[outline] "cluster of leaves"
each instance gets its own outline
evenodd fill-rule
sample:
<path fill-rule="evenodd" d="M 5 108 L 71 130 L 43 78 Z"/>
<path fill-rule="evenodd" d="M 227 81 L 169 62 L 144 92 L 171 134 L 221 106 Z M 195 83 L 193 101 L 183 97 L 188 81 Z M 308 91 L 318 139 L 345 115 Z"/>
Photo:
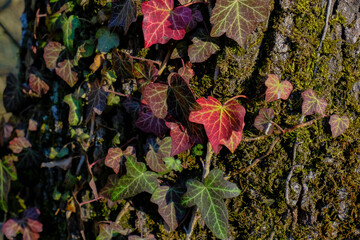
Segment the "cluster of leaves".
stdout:
<path fill-rule="evenodd" d="M 49 101 L 51 106 L 44 111 L 53 113 L 50 117 L 36 114 L 36 109 L 27 123 L 27 134 L 18 124 L 2 121 L 0 129 L 4 132 L 0 142 L 2 147 L 6 141 L 12 153 L 3 157 L 0 163 L 0 207 L 7 212 L 7 198 L 11 181 L 17 179 L 14 164 L 20 154 L 36 146 L 36 137 L 30 138 L 29 131 L 35 131 L 54 145 L 45 145 L 44 154 L 50 160 L 41 164 L 43 168 L 60 168 L 66 171 L 66 183 L 54 187 L 54 201 L 66 201 L 66 211 L 74 213 L 86 203 L 77 203 L 90 187 L 94 200 L 106 200 L 110 209 L 124 199 L 129 200 L 144 191 L 152 196 L 150 201 L 158 205 L 158 213 L 172 232 L 185 222 L 193 206 L 197 207 L 205 223 L 218 238 L 226 239 L 228 231 L 228 214 L 224 199 L 238 196 L 241 192 L 236 185 L 224 179 L 224 173 L 214 167 L 202 181 L 197 174 L 188 179 L 191 172 L 178 156 L 195 146 L 209 142 L 214 153 L 218 155 L 223 145 L 233 153 L 241 142 L 244 128 L 245 109 L 234 96 L 223 104 L 212 96 L 197 98 L 191 88 L 191 81 L 195 74 L 193 64 L 204 62 L 221 49 L 220 38 L 224 33 L 243 47 L 249 34 L 255 29 L 257 24 L 267 18 L 269 9 L 269 0 L 217 0 L 214 5 L 204 1 L 170 0 L 153 0 L 147 1 L 121 0 L 113 2 L 95 1 L 67 2 L 52 0 L 47 7 L 45 19 L 46 30 L 42 30 L 43 36 L 37 40 L 37 51 L 33 53 L 43 61 L 33 62 L 28 75 L 28 83 L 23 90 L 14 76 L 9 77 L 4 95 L 5 107 L 10 111 L 27 97 Z M 29 239 L 38 239 L 43 225 L 34 217 L 25 214 L 21 220 L 10 219 L 3 226 L 3 231 L 10 239 L 20 232 Z M 280 99 L 287 100 L 293 88 L 288 81 L 280 82 L 276 75 L 269 75 L 265 100 L 271 102 Z M 313 90 L 303 92 L 303 115 L 320 114 L 325 117 L 326 101 L 318 98 Z M 143 239 L 122 228 L 117 222 L 100 222 L 98 239 L 110 239 L 117 234 L 128 235 L 128 239 Z M 274 110 L 263 108 L 255 120 L 255 127 L 267 134 L 274 132 Z M 334 115 L 330 117 L 331 130 L 334 137 L 341 135 L 350 123 L 347 118 Z M 93 14 L 90 22 L 74 12 Z M 144 39 L 137 39 L 139 22 L 141 23 Z M 72 159 L 80 155 L 79 166 L 72 168 Z M 200 147 L 196 147 L 194 156 L 205 157 Z M 148 234 L 147 239 L 156 239 L 152 234 Z M 88 167 L 81 172 L 84 161 Z M 81 212 L 82 221 L 87 221 Z M 49 129 L 50 124 L 54 126 L 54 130 Z M 60 132 L 64 137 L 57 137 Z"/>
<path fill-rule="evenodd" d="M 287 100 L 289 97 L 293 89 L 293 87 L 291 83 L 287 81 L 280 81 L 276 75 L 270 74 L 265 82 L 267 88 L 265 97 L 265 101 L 270 102 L 280 99 Z M 326 108 L 328 104 L 325 99 L 319 98 L 314 90 L 311 89 L 304 91 L 301 95 L 303 99 L 302 108 L 302 112 L 303 116 L 318 114 L 322 117 L 326 117 Z M 284 131 L 276 123 L 271 120 L 274 118 L 274 110 L 271 108 L 262 108 L 259 112 L 258 116 L 255 118 L 254 125 L 257 129 L 267 134 L 272 134 L 274 130 L 274 125 L 278 126 L 283 133 Z M 349 127 L 350 121 L 348 117 L 344 116 L 341 117 L 335 114 L 330 116 L 329 124 L 330 124 L 332 135 L 335 138 L 343 133 Z"/>

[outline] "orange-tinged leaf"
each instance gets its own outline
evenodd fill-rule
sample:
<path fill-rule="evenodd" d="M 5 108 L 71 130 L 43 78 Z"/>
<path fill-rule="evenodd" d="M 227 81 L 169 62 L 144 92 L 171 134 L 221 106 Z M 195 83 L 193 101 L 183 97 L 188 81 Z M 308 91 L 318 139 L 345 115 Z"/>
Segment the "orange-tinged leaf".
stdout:
<path fill-rule="evenodd" d="M 302 114 L 305 115 L 311 115 L 315 113 L 320 113 L 318 114 L 324 115 L 326 110 L 327 102 L 323 99 L 319 99 L 315 91 L 311 89 L 304 91 L 301 95 L 304 101 L 303 100 L 302 109 Z"/>
<path fill-rule="evenodd" d="M 91 67 L 89 67 L 92 72 L 94 72 L 101 66 L 105 59 L 105 57 L 103 53 L 99 53 L 95 56 L 94 61 L 90 66 Z"/>
<path fill-rule="evenodd" d="M 144 35 L 145 43 L 145 48 L 147 48 L 154 44 L 159 43 L 163 44 L 167 43 L 170 39 L 179 40 L 185 36 L 187 24 L 192 20 L 192 9 L 182 6 L 176 7 L 173 11 L 174 5 L 174 0 L 150 0 L 142 3 L 141 8 L 144 17 L 142 26 Z"/>
<path fill-rule="evenodd" d="M 344 116 L 341 117 L 337 115 L 331 115 L 330 118 L 329 123 L 331 127 L 332 136 L 335 138 L 343 133 L 349 126 L 350 121 L 348 117 Z"/>
<path fill-rule="evenodd" d="M 51 41 L 53 42 L 49 42 L 44 49 L 44 55 L 43 55 L 47 68 L 51 69 L 55 69 L 57 65 L 57 62 L 60 52 L 66 48 L 58 42 Z"/>
<path fill-rule="evenodd" d="M 42 93 L 46 94 L 48 92 L 49 88 L 45 81 L 41 80 L 39 77 L 32 73 L 30 73 L 29 80 L 29 85 L 32 91 L 33 91 L 39 95 L 41 96 Z"/>
<path fill-rule="evenodd" d="M 17 154 L 21 152 L 24 148 L 27 148 L 32 147 L 31 143 L 24 137 L 15 137 L 14 139 L 9 142 L 9 147 L 13 152 L 13 153 Z"/>
<path fill-rule="evenodd" d="M 38 123 L 38 122 L 32 119 L 29 119 L 28 130 L 31 131 L 37 131 Z"/>
<path fill-rule="evenodd" d="M 73 66 L 73 61 L 67 59 L 62 62 L 60 62 L 56 68 L 56 72 L 58 76 L 60 76 L 63 80 L 67 82 L 70 87 L 73 87 L 76 83 L 78 81 L 78 77 L 76 72 L 72 70 Z"/>
<path fill-rule="evenodd" d="M 221 149 L 221 144 L 225 144 L 231 146 L 231 144 L 227 142 L 230 138 L 234 132 L 242 132 L 244 115 L 245 115 L 245 109 L 238 103 L 234 100 L 228 101 L 223 105 L 216 99 L 212 97 L 207 98 L 209 99 L 201 98 L 196 101 L 201 105 L 202 109 L 190 112 L 189 120 L 193 122 L 203 124 L 205 128 L 206 133 L 216 155 Z M 230 147 L 233 149 L 235 147 Z"/>
<path fill-rule="evenodd" d="M 264 84 L 268 87 L 266 91 L 265 101 L 270 102 L 280 99 L 287 100 L 289 97 L 293 89 L 293 87 L 291 83 L 287 81 L 284 81 L 280 82 L 277 76 L 273 74 L 269 74 L 267 79 Z"/>

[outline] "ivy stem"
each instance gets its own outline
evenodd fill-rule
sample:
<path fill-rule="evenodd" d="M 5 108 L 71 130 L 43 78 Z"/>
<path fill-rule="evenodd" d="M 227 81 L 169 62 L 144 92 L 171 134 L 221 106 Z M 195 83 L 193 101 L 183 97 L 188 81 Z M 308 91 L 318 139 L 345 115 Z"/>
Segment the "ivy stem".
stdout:
<path fill-rule="evenodd" d="M 104 88 L 105 92 L 112 93 L 119 96 L 125 97 L 129 97 L 130 96 L 121 93 L 106 89 L 105 90 Z"/>
<path fill-rule="evenodd" d="M 248 102 L 249 100 L 249 98 L 247 96 L 243 95 L 239 95 L 235 96 L 226 101 L 225 104 L 231 101 L 232 100 L 239 98 L 243 98 L 247 99 Z"/>
<path fill-rule="evenodd" d="M 285 133 L 284 129 L 282 128 L 276 123 L 272 121 L 270 122 L 275 125 L 282 133 L 282 134 Z"/>
<path fill-rule="evenodd" d="M 100 158 L 102 159 L 99 159 L 89 165 L 89 168 L 91 168 L 98 163 L 106 159 L 104 158 Z"/>
<path fill-rule="evenodd" d="M 80 206 L 93 202 L 97 201 L 103 198 L 101 195 L 100 197 L 98 197 L 94 199 L 89 200 L 81 203 L 79 203 L 79 207 Z"/>
<path fill-rule="evenodd" d="M 133 56 L 129 55 L 130 58 L 138 60 L 143 61 L 151 62 L 158 65 L 159 66 L 161 66 L 162 63 L 158 61 L 147 59 Z"/>
<path fill-rule="evenodd" d="M 157 75 L 160 76 L 162 74 L 166 67 L 171 55 L 172 51 L 169 49 L 165 58 L 164 61 L 163 61 L 161 66 L 159 70 Z"/>

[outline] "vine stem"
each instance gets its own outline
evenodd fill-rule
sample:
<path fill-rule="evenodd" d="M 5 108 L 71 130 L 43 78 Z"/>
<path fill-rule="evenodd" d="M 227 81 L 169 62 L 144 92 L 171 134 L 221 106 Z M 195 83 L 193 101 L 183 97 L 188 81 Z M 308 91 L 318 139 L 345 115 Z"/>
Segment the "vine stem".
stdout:
<path fill-rule="evenodd" d="M 149 59 L 142 58 L 129 55 L 130 58 L 138 60 L 143 61 L 151 62 L 158 65 L 159 66 L 163 65 L 162 64 L 161 62 Z"/>
<path fill-rule="evenodd" d="M 247 96 L 243 95 L 238 95 L 236 96 L 235 96 L 226 101 L 225 104 L 231 101 L 232 100 L 239 98 L 245 98 L 248 102 L 249 100 L 249 98 Z"/>
<path fill-rule="evenodd" d="M 125 97 L 129 97 L 130 96 L 121 93 L 106 89 L 105 90 L 104 88 L 105 92 L 112 93 L 119 96 Z"/>
<path fill-rule="evenodd" d="M 80 206 L 93 202 L 97 201 L 103 198 L 101 195 L 100 197 L 98 197 L 94 199 L 89 200 L 84 202 L 79 203 L 79 207 Z"/>
<path fill-rule="evenodd" d="M 211 160 L 214 153 L 214 152 L 210 143 L 209 141 L 207 144 L 207 152 L 205 160 L 205 162 L 203 162 L 203 170 L 202 181 L 203 183 L 208 174 L 210 170 Z M 185 229 L 186 233 L 186 240 L 190 240 L 190 238 L 193 232 L 195 226 L 197 222 L 200 217 L 199 212 L 197 207 L 194 207 L 192 213 L 191 218 L 188 229 Z"/>

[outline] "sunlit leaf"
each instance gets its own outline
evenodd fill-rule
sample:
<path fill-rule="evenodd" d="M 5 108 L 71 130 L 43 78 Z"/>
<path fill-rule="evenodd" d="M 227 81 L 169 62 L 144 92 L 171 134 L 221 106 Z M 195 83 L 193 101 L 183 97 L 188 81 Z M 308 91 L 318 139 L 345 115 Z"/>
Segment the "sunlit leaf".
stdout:
<path fill-rule="evenodd" d="M 170 39 L 179 40 L 185 36 L 187 24 L 192 20 L 192 12 L 190 8 L 185 7 L 181 6 L 177 7 L 173 10 L 174 6 L 173 0 L 152 0 L 141 3 L 141 9 L 144 17 L 142 26 L 145 40 L 145 48 L 147 48 L 154 44 L 159 43 L 163 44 L 167 43 Z"/>
<path fill-rule="evenodd" d="M 190 62 L 195 63 L 199 63 L 204 61 L 208 59 L 209 57 L 220 49 L 218 45 L 216 44 L 215 40 L 206 34 L 204 30 L 200 29 L 200 30 L 196 32 L 196 33 L 191 40 L 192 40 L 193 44 L 189 46 L 188 51 L 188 55 L 190 58 Z"/>
<path fill-rule="evenodd" d="M 350 121 L 348 117 L 344 116 L 341 117 L 337 115 L 331 115 L 330 118 L 329 123 L 331 127 L 332 136 L 335 138 L 340 135 L 344 133 L 345 130 L 349 127 Z"/>
<path fill-rule="evenodd" d="M 39 77 L 32 73 L 30 73 L 29 80 L 29 85 L 32 91 L 33 91 L 39 95 L 40 95 L 41 97 L 42 93 L 46 94 L 50 88 L 49 87 L 46 83 L 46 82 L 41 79 Z"/>
<path fill-rule="evenodd" d="M 109 52 L 112 48 L 120 46 L 119 45 L 119 38 L 117 34 L 115 33 L 110 33 L 110 31 L 106 28 L 100 28 L 96 33 L 96 38 L 98 39 L 97 50 L 100 52 L 105 53 Z"/>
<path fill-rule="evenodd" d="M 315 113 L 317 113 L 323 115 L 325 114 L 327 103 L 325 99 L 319 99 L 315 91 L 311 89 L 304 91 L 301 95 L 303 99 L 302 110 L 302 114 L 305 115 L 311 115 Z"/>
<path fill-rule="evenodd" d="M 105 57 L 103 53 L 98 53 L 94 58 L 94 62 L 89 66 L 91 67 L 89 67 L 92 72 L 95 72 L 103 63 L 105 59 Z"/>
<path fill-rule="evenodd" d="M 183 197 L 182 202 L 186 207 L 197 206 L 205 223 L 216 236 L 221 239 L 226 239 L 228 230 L 228 211 L 223 199 L 235 197 L 239 195 L 240 191 L 235 184 L 224 180 L 222 171 L 216 169 L 211 171 L 205 179 L 204 183 L 191 179 L 186 182 L 187 191 Z"/>
<path fill-rule="evenodd" d="M 138 114 L 138 118 L 135 123 L 136 126 L 143 131 L 149 133 L 153 133 L 157 136 L 160 137 L 164 135 L 168 130 L 168 129 L 165 124 L 165 120 L 164 119 L 160 119 L 155 116 L 154 115 L 149 107 L 145 106 L 140 110 Z"/>
<path fill-rule="evenodd" d="M 226 36 L 234 40 L 243 48 L 248 36 L 254 31 L 258 22 L 261 22 L 267 19 L 269 8 L 269 0 L 217 0 L 210 19 L 210 20 L 213 25 L 210 35 L 213 37 L 218 37 L 226 33 Z"/>
<path fill-rule="evenodd" d="M 135 158 L 129 155 L 126 162 L 126 175 L 122 176 L 117 182 L 113 189 L 111 196 L 111 200 L 115 201 L 120 199 L 132 197 L 142 192 L 147 192 L 152 194 L 159 185 L 157 178 L 157 174 L 153 172 L 146 171 L 146 164 L 139 162 L 137 162 Z"/>
<path fill-rule="evenodd" d="M 105 108 L 106 108 L 108 92 L 107 92 L 100 86 L 98 81 L 96 79 L 91 85 L 91 90 L 88 97 L 88 101 L 86 119 L 87 123 L 89 121 L 94 111 L 97 115 L 101 115 Z"/>
<path fill-rule="evenodd" d="M 112 10 L 110 19 L 109 23 L 109 27 L 121 27 L 125 30 L 124 31 L 125 36 L 127 32 L 131 23 L 136 21 L 137 12 L 137 8 L 135 2 L 132 0 L 118 0 L 113 2 L 112 3 Z"/>
<path fill-rule="evenodd" d="M 29 119 L 28 130 L 31 131 L 37 131 L 38 126 L 38 122 L 32 119 Z"/>
<path fill-rule="evenodd" d="M 52 41 L 46 45 L 44 49 L 44 53 L 43 58 L 44 56 L 45 63 L 48 69 L 55 69 L 57 65 L 58 58 L 61 52 L 61 51 L 65 49 L 65 47 L 58 42 Z"/>
<path fill-rule="evenodd" d="M 238 103 L 234 100 L 228 101 L 223 105 L 216 99 L 212 97 L 207 98 L 209 99 L 201 98 L 197 100 L 202 108 L 201 110 L 191 112 L 189 118 L 190 121 L 204 125 L 206 133 L 215 153 L 218 154 L 221 148 L 220 144 L 224 141 L 226 142 L 232 136 L 233 132 L 242 131 L 244 118 L 245 114 L 245 109 Z"/>
<path fill-rule="evenodd" d="M 142 93 L 143 96 L 145 100 L 149 105 L 154 115 L 158 118 L 165 118 L 168 112 L 168 106 L 166 101 L 168 92 L 168 86 L 164 84 L 160 83 L 149 83 L 144 89 Z"/>
<path fill-rule="evenodd" d="M 293 88 L 292 84 L 288 81 L 284 81 L 280 82 L 277 76 L 273 74 L 269 74 L 267 80 L 265 81 L 265 85 L 267 86 L 265 101 L 270 102 L 280 99 L 287 100 L 292 92 Z"/>
<path fill-rule="evenodd" d="M 63 61 L 59 63 L 58 62 L 58 67 L 55 69 L 58 76 L 60 76 L 63 80 L 67 82 L 70 87 L 73 87 L 76 83 L 78 80 L 78 76 L 76 72 L 71 69 L 74 67 L 73 62 L 72 60 L 67 59 Z"/>
<path fill-rule="evenodd" d="M 242 122 L 241 129 L 237 131 L 233 131 L 229 139 L 226 140 L 224 139 L 221 140 L 221 144 L 225 146 L 226 146 L 233 154 L 240 143 L 242 139 L 243 127 L 244 129 L 245 124 L 242 117 L 242 120 L 240 117 L 241 124 Z M 245 116 L 245 109 L 243 109 L 243 113 Z"/>
<path fill-rule="evenodd" d="M 259 113 L 255 119 L 254 124 L 255 127 L 266 134 L 270 134 L 272 133 L 274 129 L 274 125 L 272 124 L 272 120 L 274 117 L 274 112 L 272 108 L 266 109 L 268 108 L 262 108 L 259 112 Z"/>
<path fill-rule="evenodd" d="M 71 15 L 68 19 L 65 14 L 61 15 L 63 16 L 61 20 L 61 24 L 63 32 L 63 37 L 64 45 L 70 50 L 74 49 L 73 48 L 73 43 L 75 36 L 75 30 L 81 26 L 81 24 L 77 16 Z"/>
<path fill-rule="evenodd" d="M 174 231 L 178 226 L 185 215 L 185 209 L 181 206 L 180 202 L 181 196 L 185 193 L 186 189 L 182 187 L 176 186 L 175 187 L 161 186 L 156 189 L 151 198 L 151 202 L 152 202 L 158 205 L 158 211 L 168 226 L 170 231 Z"/>
<path fill-rule="evenodd" d="M 82 121 L 82 103 L 81 98 L 79 99 L 75 98 L 72 94 L 69 94 L 64 97 L 64 102 L 69 105 L 69 111 L 68 120 L 70 125 L 73 126 L 78 126 Z"/>
<path fill-rule="evenodd" d="M 163 160 L 165 164 L 167 170 L 172 170 L 181 172 L 182 170 L 181 160 L 177 159 L 176 159 L 173 157 L 167 157 L 163 158 Z"/>
<path fill-rule="evenodd" d="M 11 149 L 13 153 L 17 154 L 21 152 L 24 148 L 28 148 L 33 146 L 31 144 L 25 137 L 15 137 L 14 139 L 9 142 L 9 148 Z"/>

